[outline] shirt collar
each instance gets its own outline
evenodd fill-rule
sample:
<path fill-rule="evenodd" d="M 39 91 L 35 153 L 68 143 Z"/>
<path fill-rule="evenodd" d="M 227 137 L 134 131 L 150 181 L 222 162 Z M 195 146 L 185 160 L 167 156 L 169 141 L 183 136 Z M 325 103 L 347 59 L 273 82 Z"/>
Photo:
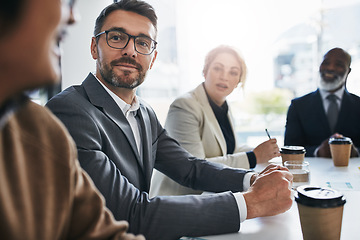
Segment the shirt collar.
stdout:
<path fill-rule="evenodd" d="M 92 73 L 94 76 L 103 87 L 113 99 L 122 111 L 125 116 L 128 117 L 128 116 L 131 112 L 136 116 L 137 111 L 140 107 L 140 105 L 138 97 L 137 98 L 136 94 L 131 105 L 129 104 L 128 104 L 119 97 L 113 92 L 109 89 Z"/>
<path fill-rule="evenodd" d="M 333 94 L 337 96 L 337 100 L 338 98 L 341 102 L 343 94 L 345 90 L 345 85 L 343 85 L 340 89 L 333 93 L 331 93 L 327 91 L 320 89 L 319 88 L 320 94 L 323 100 L 327 100 L 325 99 L 331 94 Z"/>

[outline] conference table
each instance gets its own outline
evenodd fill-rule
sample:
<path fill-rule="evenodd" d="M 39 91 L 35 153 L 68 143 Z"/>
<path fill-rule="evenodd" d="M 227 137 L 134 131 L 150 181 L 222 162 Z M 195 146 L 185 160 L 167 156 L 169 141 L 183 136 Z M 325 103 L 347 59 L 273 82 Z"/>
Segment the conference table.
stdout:
<path fill-rule="evenodd" d="M 323 187 L 330 187 L 339 191 L 345 195 L 346 201 L 344 207 L 341 236 L 341 240 L 347 240 L 360 239 L 360 158 L 351 158 L 348 167 L 334 167 L 332 159 L 322 158 L 305 158 L 305 161 L 308 161 L 310 166 L 310 184 Z M 241 239 L 252 240 L 271 240 L 275 239 L 280 240 L 292 240 L 303 239 L 298 211 L 297 204 L 294 200 L 291 208 L 286 212 L 275 216 L 267 217 L 261 217 L 244 221 L 241 225 L 240 231 L 236 233 L 213 236 L 206 236 L 199 238 L 192 239 L 221 240 L 237 240 Z M 256 167 L 254 171 L 261 171 L 267 164 L 261 164 Z M 281 165 L 281 158 L 277 158 L 271 161 Z"/>

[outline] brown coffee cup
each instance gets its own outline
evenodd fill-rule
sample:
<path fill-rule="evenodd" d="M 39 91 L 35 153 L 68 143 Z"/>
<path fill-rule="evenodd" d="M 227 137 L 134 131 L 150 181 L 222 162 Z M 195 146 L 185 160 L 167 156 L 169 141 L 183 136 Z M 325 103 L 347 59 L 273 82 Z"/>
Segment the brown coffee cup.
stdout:
<path fill-rule="evenodd" d="M 334 165 L 337 166 L 348 166 L 351 153 L 352 141 L 350 138 L 346 137 L 342 137 L 340 138 L 330 138 L 329 141 L 330 150 Z"/>
<path fill-rule="evenodd" d="M 303 236 L 304 240 L 314 239 L 319 240 L 339 240 L 341 235 L 342 218 L 344 205 L 346 202 L 345 197 L 339 192 L 330 188 L 323 188 L 315 186 L 311 186 L 301 186 L 297 188 L 297 192 L 295 195 L 295 200 L 297 203 L 300 219 Z"/>
<path fill-rule="evenodd" d="M 302 146 L 283 146 L 280 151 L 282 160 L 282 162 L 283 166 L 285 162 L 288 161 L 304 161 L 305 153 L 306 152 L 304 147 Z"/>

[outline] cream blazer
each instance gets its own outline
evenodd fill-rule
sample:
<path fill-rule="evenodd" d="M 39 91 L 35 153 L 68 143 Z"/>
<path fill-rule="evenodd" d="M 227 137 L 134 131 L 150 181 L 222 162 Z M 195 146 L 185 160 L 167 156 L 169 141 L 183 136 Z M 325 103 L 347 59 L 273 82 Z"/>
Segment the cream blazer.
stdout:
<path fill-rule="evenodd" d="M 227 165 L 236 168 L 249 168 L 249 163 L 246 152 L 254 149 L 245 145 L 240 146 L 236 140 L 234 154 L 227 154 L 227 149 L 226 142 L 214 113 L 209 103 L 203 84 L 201 84 L 190 92 L 176 99 L 171 105 L 165 123 L 165 128 L 171 137 L 175 138 L 185 149 L 198 158 L 205 159 L 209 161 Z M 165 195 L 201 194 L 202 192 L 191 189 L 180 185 L 161 173 L 155 170 L 153 174 L 150 192 L 150 196 Z M 233 130 L 234 128 L 234 122 L 229 108 L 228 115 Z M 233 135 L 236 136 L 235 130 Z"/>

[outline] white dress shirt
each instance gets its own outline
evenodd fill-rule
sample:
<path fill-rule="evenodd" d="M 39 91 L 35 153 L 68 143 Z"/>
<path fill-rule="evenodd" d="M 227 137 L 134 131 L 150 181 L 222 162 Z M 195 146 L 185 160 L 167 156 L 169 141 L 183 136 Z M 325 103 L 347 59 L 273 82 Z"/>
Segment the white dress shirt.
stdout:
<path fill-rule="evenodd" d="M 322 100 L 325 112 L 326 113 L 327 113 L 330 101 L 326 98 L 331 94 L 334 94 L 337 98 L 336 97 L 336 102 L 338 106 L 339 111 L 340 109 L 341 102 L 345 88 L 345 86 L 343 86 L 343 87 L 336 91 L 337 92 L 332 93 L 319 89 L 319 90 Z"/>
<path fill-rule="evenodd" d="M 331 93 L 329 92 L 321 89 L 319 88 L 320 95 L 323 103 L 325 113 L 327 114 L 330 102 L 327 98 L 330 94 L 332 94 L 336 95 L 336 102 L 338 106 L 339 112 L 343 95 L 345 88 L 345 86 L 343 86 L 343 87 L 336 91 L 337 92 Z M 314 152 L 314 157 L 317 157 L 320 146 L 316 148 Z"/>
<path fill-rule="evenodd" d="M 344 94 L 345 88 L 345 86 L 343 86 L 340 89 L 333 93 L 332 93 L 319 89 L 321 98 L 323 102 L 325 112 L 326 114 L 329 107 L 330 102 L 327 98 L 330 94 L 334 94 L 336 97 L 336 102 L 338 106 L 338 109 L 340 109 L 341 101 Z"/>
<path fill-rule="evenodd" d="M 137 121 L 135 117 L 140 106 L 138 99 L 136 95 L 135 96 L 131 105 L 125 102 L 119 97 L 104 85 L 94 74 L 94 76 L 114 100 L 121 110 L 128 121 L 131 127 L 137 146 L 139 153 L 141 152 L 140 150 L 142 146 L 142 144 L 139 130 L 138 126 Z"/>

